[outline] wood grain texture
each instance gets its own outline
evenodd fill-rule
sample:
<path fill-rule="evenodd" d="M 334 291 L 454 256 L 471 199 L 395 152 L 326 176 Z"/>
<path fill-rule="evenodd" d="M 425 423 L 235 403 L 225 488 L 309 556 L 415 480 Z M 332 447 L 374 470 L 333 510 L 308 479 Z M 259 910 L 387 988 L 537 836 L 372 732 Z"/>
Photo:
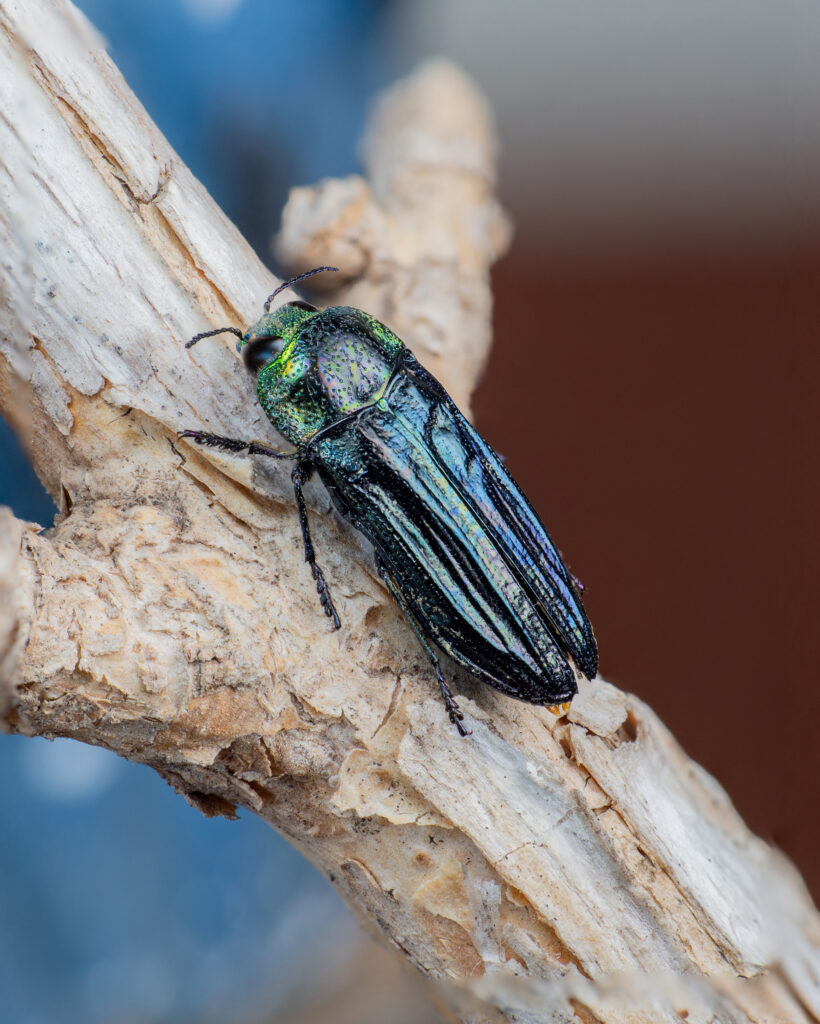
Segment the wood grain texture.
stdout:
<path fill-rule="evenodd" d="M 57 0 L 0 1 L 0 228 L 3 246 L 0 401 L 62 513 L 54 529 L 45 534 L 5 513 L 0 519 L 0 708 L 7 729 L 31 735 L 71 736 L 150 765 L 205 814 L 232 814 L 239 804 L 262 816 L 319 866 L 364 923 L 420 968 L 463 1021 L 809 1021 L 820 1017 L 820 923 L 800 880 L 783 858 L 749 833 L 719 786 L 686 757 L 647 706 L 599 679 L 584 686 L 566 719 L 510 700 L 459 675 L 456 681 L 473 735 L 460 741 L 448 722 L 424 656 L 379 583 L 366 545 L 335 517 L 320 486 L 309 487 L 317 550 L 342 615 L 343 630 L 333 632 L 319 610 L 303 554 L 286 469 L 191 447 L 175 439 L 182 428 L 201 428 L 238 437 L 271 437 L 247 376 L 226 339 L 184 351 L 183 340 L 208 327 L 251 322 L 275 282 L 148 119 L 77 10 Z M 367 176 L 296 191 L 288 206 L 279 249 L 293 264 L 339 262 L 345 278 L 337 294 L 385 318 L 465 405 L 489 345 L 489 266 L 507 242 L 508 228 L 493 196 L 494 144 L 490 118 L 473 85 L 456 69 L 440 63 L 422 69 L 382 97 L 366 139 Z"/>

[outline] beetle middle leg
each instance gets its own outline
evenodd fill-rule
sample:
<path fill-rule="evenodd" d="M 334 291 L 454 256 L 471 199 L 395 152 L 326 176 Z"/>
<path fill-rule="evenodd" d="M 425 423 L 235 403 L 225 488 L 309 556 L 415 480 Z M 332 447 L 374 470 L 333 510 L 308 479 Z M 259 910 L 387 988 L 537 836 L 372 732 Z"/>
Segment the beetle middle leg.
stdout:
<path fill-rule="evenodd" d="M 332 601 L 327 584 L 321 569 L 316 563 L 314 550 L 310 534 L 307 512 L 302 489 L 302 484 L 310 477 L 310 465 L 301 461 L 293 470 L 292 478 L 303 539 L 305 552 L 305 560 L 309 564 L 316 583 L 317 592 L 326 615 L 332 619 L 334 628 L 338 630 L 341 625 L 340 619 Z"/>
<path fill-rule="evenodd" d="M 328 587 L 321 569 L 316 563 L 309 527 L 306 507 L 302 491 L 302 483 L 309 477 L 310 469 L 308 464 L 300 461 L 293 470 L 292 477 L 305 553 L 305 560 L 310 565 L 321 603 L 326 615 L 331 618 L 335 629 L 339 629 L 341 625 L 340 619 L 331 598 Z M 179 433 L 179 438 L 189 438 L 200 444 L 236 453 L 243 451 L 278 459 L 299 459 L 303 455 L 299 451 L 290 453 L 278 451 L 254 441 L 245 441 L 233 439 L 201 431 L 187 430 Z"/>
<path fill-rule="evenodd" d="M 442 671 L 440 662 L 427 639 L 422 632 L 418 623 L 395 584 L 386 566 L 378 554 L 375 554 L 375 563 L 380 576 L 414 631 L 434 669 L 450 721 L 462 737 L 470 735 L 471 731 L 462 724 L 464 716 L 447 684 Z"/>

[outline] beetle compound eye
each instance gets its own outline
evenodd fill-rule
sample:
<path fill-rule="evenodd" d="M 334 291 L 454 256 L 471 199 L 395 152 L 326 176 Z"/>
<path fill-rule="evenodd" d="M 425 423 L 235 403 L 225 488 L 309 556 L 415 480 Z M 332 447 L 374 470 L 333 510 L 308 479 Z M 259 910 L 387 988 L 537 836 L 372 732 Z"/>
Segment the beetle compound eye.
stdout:
<path fill-rule="evenodd" d="M 252 373 L 258 373 L 281 353 L 284 342 L 282 338 L 274 336 L 258 336 L 250 339 L 242 350 L 242 359 L 247 369 Z"/>
<path fill-rule="evenodd" d="M 317 307 L 307 302 L 300 300 L 296 300 L 286 303 L 287 308 L 295 308 L 310 312 L 318 312 Z"/>

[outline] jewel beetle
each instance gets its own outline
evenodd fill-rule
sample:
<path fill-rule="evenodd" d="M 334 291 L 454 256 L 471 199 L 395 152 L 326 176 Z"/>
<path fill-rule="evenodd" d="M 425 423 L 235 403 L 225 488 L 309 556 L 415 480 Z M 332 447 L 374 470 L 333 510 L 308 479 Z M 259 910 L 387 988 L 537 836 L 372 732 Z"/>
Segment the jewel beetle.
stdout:
<path fill-rule="evenodd" d="M 515 699 L 550 707 L 568 702 L 577 691 L 575 669 L 590 679 L 597 673 L 597 644 L 574 577 L 569 573 L 541 521 L 499 457 L 457 408 L 445 390 L 389 328 L 362 310 L 344 306 L 321 309 L 297 299 L 270 311 L 277 294 L 314 274 L 337 268 L 320 267 L 286 281 L 266 300 L 262 317 L 244 333 L 233 327 L 203 332 L 188 340 L 186 347 L 224 331 L 238 335 L 237 349 L 247 369 L 256 376 L 259 403 L 276 430 L 294 446 L 294 452 L 282 452 L 255 441 L 236 440 L 192 429 L 180 433 L 198 444 L 295 462 L 292 478 L 305 551 L 325 613 L 339 629 L 340 620 L 313 549 L 302 487 L 316 470 L 338 510 L 373 545 L 377 570 L 413 629 L 433 667 L 451 721 L 464 736 L 463 716 L 444 678 L 436 647 L 478 678 Z"/>

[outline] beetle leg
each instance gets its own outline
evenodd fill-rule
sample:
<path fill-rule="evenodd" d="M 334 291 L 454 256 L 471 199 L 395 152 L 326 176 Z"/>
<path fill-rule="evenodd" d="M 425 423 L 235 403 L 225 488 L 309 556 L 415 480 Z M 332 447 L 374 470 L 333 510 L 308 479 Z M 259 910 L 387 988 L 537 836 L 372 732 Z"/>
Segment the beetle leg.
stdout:
<path fill-rule="evenodd" d="M 464 716 L 445 680 L 439 660 L 421 629 L 415 617 L 410 610 L 392 579 L 386 566 L 377 553 L 375 557 L 376 566 L 380 576 L 414 631 L 434 669 L 450 721 L 454 724 L 459 734 L 463 737 L 472 733 L 462 724 Z"/>
<path fill-rule="evenodd" d="M 464 716 L 444 678 L 439 660 L 430 647 L 425 643 L 426 649 L 432 663 L 450 721 L 454 724 L 460 736 L 471 735 L 472 731 L 468 729 L 462 724 Z"/>
<path fill-rule="evenodd" d="M 279 459 L 295 459 L 300 457 L 300 452 L 282 452 L 253 441 L 245 441 L 232 439 L 201 431 L 186 430 L 179 432 L 178 437 L 183 438 L 189 438 L 202 445 L 213 447 L 236 453 L 247 450 L 249 454 L 256 454 Z"/>
<path fill-rule="evenodd" d="M 305 553 L 305 561 L 309 564 L 316 583 L 317 592 L 326 615 L 333 620 L 334 628 L 338 630 L 341 626 L 338 614 L 334 606 L 322 571 L 315 561 L 315 555 L 310 533 L 307 512 L 302 490 L 302 484 L 309 475 L 310 469 L 306 464 L 300 462 L 293 470 L 292 477 Z"/>

